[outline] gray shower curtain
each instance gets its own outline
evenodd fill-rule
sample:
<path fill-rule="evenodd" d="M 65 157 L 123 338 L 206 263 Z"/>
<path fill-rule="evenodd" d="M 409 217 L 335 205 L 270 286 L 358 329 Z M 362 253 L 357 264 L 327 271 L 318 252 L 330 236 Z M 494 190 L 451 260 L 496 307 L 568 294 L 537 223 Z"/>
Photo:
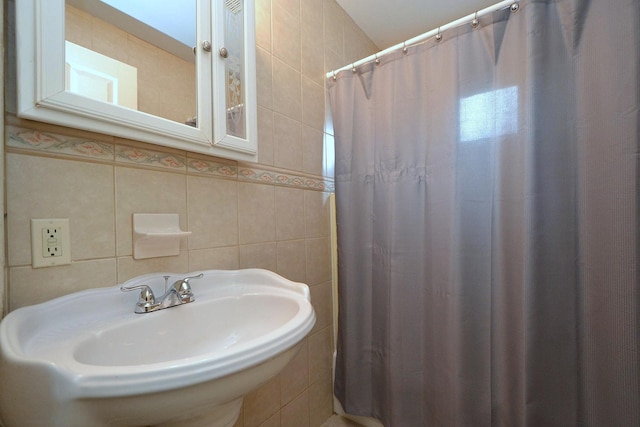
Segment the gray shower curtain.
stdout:
<path fill-rule="evenodd" d="M 380 65 L 368 64 L 328 80 L 336 139 L 336 183 L 339 259 L 339 330 L 335 393 L 349 414 L 378 417 L 386 427 L 581 426 L 606 427 L 640 427 L 640 376 L 639 207 L 640 3 L 632 0 L 590 1 L 582 0 L 522 1 L 516 14 L 508 10 L 481 17 L 479 29 L 466 26 L 445 32 L 441 42 L 432 41 L 383 57 Z"/>

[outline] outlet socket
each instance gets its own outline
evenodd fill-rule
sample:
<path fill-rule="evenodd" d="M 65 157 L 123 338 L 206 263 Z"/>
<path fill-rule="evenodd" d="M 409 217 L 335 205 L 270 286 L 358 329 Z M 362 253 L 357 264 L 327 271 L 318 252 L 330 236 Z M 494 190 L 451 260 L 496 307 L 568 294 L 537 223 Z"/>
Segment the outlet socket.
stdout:
<path fill-rule="evenodd" d="M 32 255 L 32 266 L 36 268 L 71 264 L 69 229 L 69 219 L 31 219 Z"/>

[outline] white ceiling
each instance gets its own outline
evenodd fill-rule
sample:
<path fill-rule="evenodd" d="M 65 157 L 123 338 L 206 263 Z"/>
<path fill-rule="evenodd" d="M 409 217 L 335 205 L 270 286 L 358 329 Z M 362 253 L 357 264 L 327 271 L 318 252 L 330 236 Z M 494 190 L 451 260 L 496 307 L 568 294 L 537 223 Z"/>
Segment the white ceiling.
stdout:
<path fill-rule="evenodd" d="M 479 10 L 497 3 L 500 0 L 337 0 L 338 4 L 346 11 L 377 46 L 381 50 L 399 43 Z"/>

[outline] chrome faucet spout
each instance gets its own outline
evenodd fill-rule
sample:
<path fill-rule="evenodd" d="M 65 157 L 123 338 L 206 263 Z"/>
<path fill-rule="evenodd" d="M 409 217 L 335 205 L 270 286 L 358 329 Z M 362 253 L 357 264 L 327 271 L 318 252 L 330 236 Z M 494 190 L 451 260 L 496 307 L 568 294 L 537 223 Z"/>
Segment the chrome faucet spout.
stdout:
<path fill-rule="evenodd" d="M 162 296 L 156 299 L 150 287 L 146 285 L 142 285 L 129 287 L 121 287 L 121 291 L 130 291 L 136 289 L 142 290 L 138 301 L 135 308 L 135 313 L 148 313 L 185 304 L 196 300 L 188 280 L 202 278 L 203 274 L 201 274 L 177 280 Z M 166 281 L 168 276 L 164 276 Z"/>

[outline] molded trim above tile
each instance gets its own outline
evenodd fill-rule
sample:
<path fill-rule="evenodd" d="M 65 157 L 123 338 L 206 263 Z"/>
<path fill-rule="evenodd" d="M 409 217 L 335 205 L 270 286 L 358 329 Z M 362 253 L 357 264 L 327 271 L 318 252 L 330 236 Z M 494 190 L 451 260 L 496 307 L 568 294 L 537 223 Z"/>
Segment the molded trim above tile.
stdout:
<path fill-rule="evenodd" d="M 9 151 L 25 153 L 29 151 L 53 157 L 71 157 L 79 160 L 96 161 L 103 163 L 126 165 L 197 175 L 218 177 L 249 182 L 283 186 L 310 190 L 331 192 L 335 191 L 335 182 L 332 178 L 305 174 L 301 172 L 273 168 L 260 164 L 244 163 L 204 156 L 182 151 L 169 149 L 161 150 L 144 143 L 118 139 L 114 142 L 99 141 L 88 137 L 77 137 L 67 136 L 60 133 L 27 128 L 22 126 L 8 125 L 6 129 L 6 145 Z"/>
<path fill-rule="evenodd" d="M 210 159 L 194 158 L 189 158 L 187 161 L 187 169 L 189 173 L 196 174 L 202 174 L 209 175 L 232 178 L 238 178 L 238 169 L 236 165 Z"/>
<path fill-rule="evenodd" d="M 147 166 L 175 171 L 186 172 L 186 155 L 175 155 L 170 153 L 127 145 L 116 144 L 116 162 L 134 164 L 143 166 Z"/>
<path fill-rule="evenodd" d="M 113 161 L 114 157 L 114 146 L 110 144 L 89 139 L 64 136 L 59 134 L 30 129 L 8 125 L 6 128 L 7 141 L 6 143 L 8 147 L 38 151 L 43 152 L 96 160 Z"/>
<path fill-rule="evenodd" d="M 287 171 L 279 171 L 260 168 L 259 165 L 250 165 L 238 164 L 238 179 L 240 180 L 287 186 L 310 190 L 325 191 L 334 191 L 335 185 L 333 180 L 322 177 L 312 177 Z"/>

